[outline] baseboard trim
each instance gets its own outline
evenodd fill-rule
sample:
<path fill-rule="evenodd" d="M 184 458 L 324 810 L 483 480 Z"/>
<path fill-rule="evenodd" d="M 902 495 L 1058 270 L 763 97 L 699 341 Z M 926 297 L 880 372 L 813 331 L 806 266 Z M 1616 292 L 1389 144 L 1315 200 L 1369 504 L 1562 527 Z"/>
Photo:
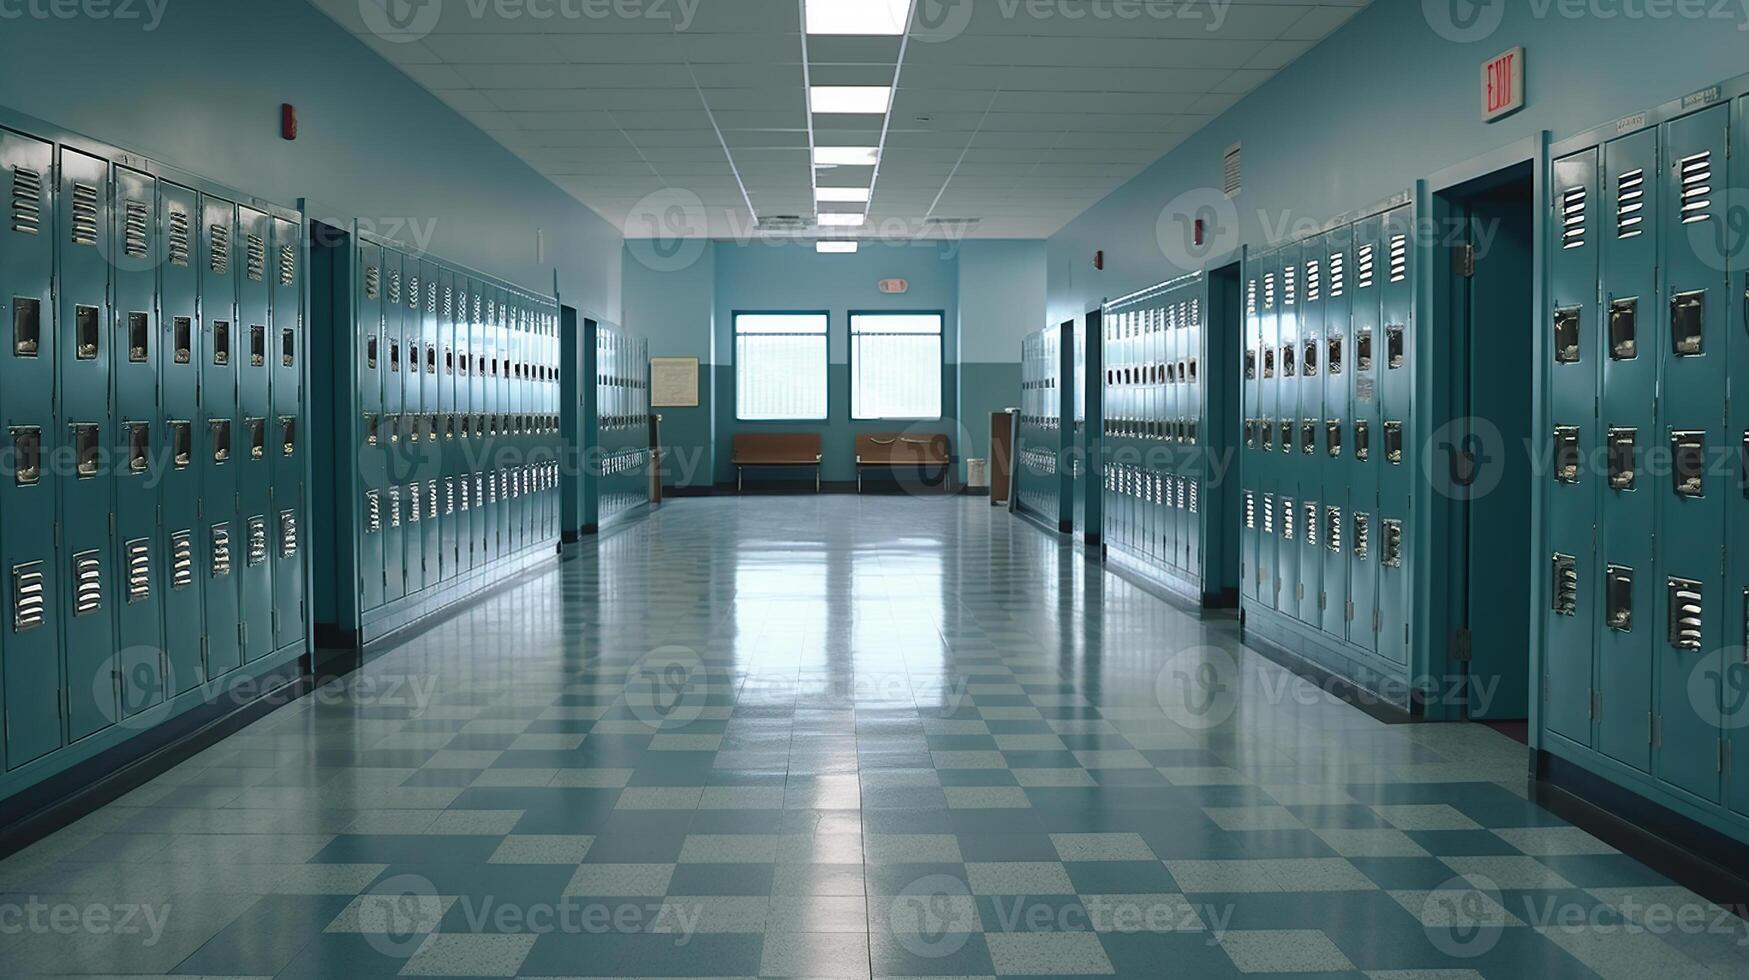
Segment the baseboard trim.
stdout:
<path fill-rule="evenodd" d="M 1314 683 L 1322 690 L 1382 723 L 1391 725 L 1419 723 L 1424 720 L 1424 707 L 1418 699 L 1412 699 L 1408 711 L 1391 703 L 1363 685 L 1298 655 L 1265 636 L 1242 630 L 1241 638 L 1244 645 L 1304 680 Z"/>

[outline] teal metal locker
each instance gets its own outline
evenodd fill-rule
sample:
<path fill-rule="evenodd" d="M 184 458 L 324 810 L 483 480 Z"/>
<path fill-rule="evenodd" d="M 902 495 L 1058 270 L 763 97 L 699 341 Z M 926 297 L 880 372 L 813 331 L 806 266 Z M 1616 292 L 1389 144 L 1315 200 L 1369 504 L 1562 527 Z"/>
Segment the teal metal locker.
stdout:
<path fill-rule="evenodd" d="M 195 190 L 160 180 L 157 234 L 162 261 L 158 266 L 160 341 L 156 351 L 164 426 L 158 545 L 163 583 L 163 611 L 167 693 L 172 696 L 192 690 L 206 679 L 205 600 L 207 529 L 203 523 L 202 496 L 207 468 L 208 432 L 201 400 L 201 381 L 206 370 L 208 334 L 200 308 L 200 255 L 195 240 L 202 226 L 201 198 Z"/>
<path fill-rule="evenodd" d="M 1324 235 L 1320 249 L 1323 261 L 1323 321 L 1319 364 L 1323 410 L 1318 468 L 1321 472 L 1320 556 L 1322 561 L 1320 627 L 1324 634 L 1339 642 L 1346 640 L 1349 590 L 1347 523 L 1352 467 L 1348 456 L 1351 421 L 1351 371 L 1349 335 L 1352 325 L 1352 229 L 1342 228 Z"/>
<path fill-rule="evenodd" d="M 387 284 L 384 249 L 374 243 L 358 242 L 358 260 L 353 267 L 353 292 L 355 304 L 353 358 L 358 395 L 358 445 L 349 449 L 357 453 L 359 478 L 357 511 L 360 611 L 367 614 L 380 608 L 385 602 L 387 575 L 385 566 L 388 420 L 385 415 L 384 392 L 388 349 L 385 335 Z"/>
<path fill-rule="evenodd" d="M 1415 429 L 1415 277 L 1414 216 L 1409 206 L 1386 213 L 1383 226 L 1382 345 L 1378 351 L 1380 405 L 1383 421 L 1379 482 L 1379 621 L 1378 654 L 1396 666 L 1409 664 L 1414 616 L 1414 495 L 1421 473 Z"/>
<path fill-rule="evenodd" d="M 272 461 L 272 512 L 269 516 L 272 553 L 274 649 L 283 650 L 302 645 L 307 635 L 307 579 L 304 560 L 308 505 L 305 491 L 306 431 L 304 370 L 307 358 L 303 300 L 305 255 L 299 223 L 275 216 L 272 221 L 269 372 L 272 400 L 268 453 Z"/>
<path fill-rule="evenodd" d="M 271 323 L 268 251 L 272 223 L 266 214 L 241 206 L 237 213 L 242 256 L 238 286 L 238 336 L 242 345 L 236 361 L 241 438 L 234 451 L 239 480 L 240 559 L 235 564 L 241 619 L 240 640 L 244 662 L 252 662 L 275 652 L 274 593 L 271 558 L 277 515 L 273 507 L 274 457 L 278 456 L 278 446 L 270 453 L 269 429 L 273 416 L 272 375 L 268 334 Z"/>
<path fill-rule="evenodd" d="M 1347 536 L 1350 607 L 1346 616 L 1348 644 L 1370 655 L 1377 651 L 1379 624 L 1378 592 L 1379 564 L 1378 554 L 1379 468 L 1382 464 L 1382 421 L 1379 390 L 1382 299 L 1385 270 L 1382 217 L 1372 216 L 1354 225 L 1354 288 L 1351 300 L 1349 390 L 1351 423 L 1346 451 L 1349 497 Z"/>
<path fill-rule="evenodd" d="M 238 453 L 240 449 L 237 358 L 237 207 L 231 201 L 209 195 L 202 195 L 202 221 L 198 230 L 201 308 L 206 333 L 205 354 L 200 383 L 204 421 L 201 443 L 202 488 L 199 545 L 201 575 L 205 591 L 206 678 L 218 678 L 242 664 L 242 625 L 236 569 L 240 552 Z"/>

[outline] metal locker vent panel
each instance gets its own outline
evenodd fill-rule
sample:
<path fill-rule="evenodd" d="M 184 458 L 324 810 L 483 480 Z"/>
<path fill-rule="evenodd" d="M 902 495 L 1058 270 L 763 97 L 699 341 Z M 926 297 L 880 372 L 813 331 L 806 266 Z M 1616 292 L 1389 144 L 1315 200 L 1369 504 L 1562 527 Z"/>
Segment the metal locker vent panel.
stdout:
<path fill-rule="evenodd" d="M 1557 552 L 1552 556 L 1551 563 L 1552 582 L 1551 586 L 1552 610 L 1556 615 L 1575 616 L 1577 611 L 1578 584 L 1577 561 L 1575 556 Z"/>
<path fill-rule="evenodd" d="M 408 485 L 408 512 L 407 516 L 410 523 L 420 523 L 423 518 L 423 509 L 421 505 L 421 484 L 416 481 Z"/>
<path fill-rule="evenodd" d="M 151 578 L 150 543 L 148 539 L 137 539 L 124 543 L 124 553 L 126 561 L 126 601 L 131 604 L 149 599 L 151 595 Z"/>
<path fill-rule="evenodd" d="M 451 318 L 454 314 L 454 292 L 451 286 L 446 285 L 443 290 L 443 296 L 442 315 L 446 318 Z"/>
<path fill-rule="evenodd" d="M 438 309 L 438 291 L 436 282 L 431 282 L 427 284 L 427 291 L 426 312 L 435 314 Z"/>
<path fill-rule="evenodd" d="M 1253 278 L 1247 282 L 1247 288 L 1246 311 L 1248 315 L 1255 315 L 1258 311 L 1258 285 L 1257 280 Z M 1126 332 L 1125 336 L 1129 336 Z"/>
<path fill-rule="evenodd" d="M 1188 487 L 1188 508 L 1191 513 L 1198 513 L 1199 509 L 1199 484 L 1187 481 Z M 543 489 L 551 489 L 550 480 L 543 485 Z"/>
<path fill-rule="evenodd" d="M 1343 295 L 1346 283 L 1345 254 L 1341 252 L 1332 252 L 1328 259 L 1330 298 L 1339 298 Z"/>
<path fill-rule="evenodd" d="M 1708 220 L 1711 216 L 1712 175 L 1710 150 L 1679 159 L 1677 165 L 1680 187 L 1679 219 L 1682 224 L 1690 224 Z"/>
<path fill-rule="evenodd" d="M 1704 353 L 1705 294 L 1703 289 L 1677 294 L 1671 298 L 1671 333 L 1673 352 L 1678 357 L 1698 356 Z"/>
<path fill-rule="evenodd" d="M 1554 310 L 1554 345 L 1555 359 L 1557 363 L 1578 363 L 1581 358 L 1581 310 L 1578 306 Z"/>
<path fill-rule="evenodd" d="M 1376 272 L 1376 246 L 1369 243 L 1361 246 L 1357 251 L 1357 287 L 1362 289 L 1370 287 L 1374 284 Z"/>
<path fill-rule="evenodd" d="M 389 278 L 388 301 L 392 304 L 399 304 L 401 297 L 401 292 L 402 278 L 400 270 L 391 270 Z"/>
<path fill-rule="evenodd" d="M 229 248 L 230 244 L 229 229 L 223 225 L 214 224 L 209 227 L 210 253 L 210 271 L 221 276 L 229 272 Z"/>
<path fill-rule="evenodd" d="M 1609 331 L 1610 357 L 1614 360 L 1627 360 L 1637 358 L 1637 298 L 1617 299 L 1611 303 L 1609 313 Z"/>
<path fill-rule="evenodd" d="M 266 518 L 262 516 L 253 516 L 248 519 L 247 530 L 246 567 L 254 567 L 263 564 L 268 557 L 269 541 Z"/>
<path fill-rule="evenodd" d="M 218 524 L 211 527 L 211 573 L 214 578 L 224 577 L 230 575 L 232 559 L 230 530 L 228 524 Z"/>
<path fill-rule="evenodd" d="M 1705 497 L 1706 453 L 1704 431 L 1680 430 L 1671 433 L 1672 468 L 1673 488 L 1677 496 L 1691 498 Z"/>
<path fill-rule="evenodd" d="M 1618 239 L 1638 238 L 1644 231 L 1645 178 L 1643 169 L 1636 169 L 1620 174 L 1617 179 L 1617 193 L 1616 222 Z"/>
<path fill-rule="evenodd" d="M 147 203 L 129 200 L 124 205 L 124 231 L 123 242 L 124 254 L 128 257 L 141 257 L 146 255 L 149 249 L 150 211 Z"/>
<path fill-rule="evenodd" d="M 188 267 L 191 259 L 190 238 L 191 226 L 188 213 L 176 208 L 171 208 L 168 213 L 169 218 L 167 255 L 173 266 Z"/>
<path fill-rule="evenodd" d="M 1583 186 L 1575 186 L 1561 191 L 1560 204 L 1560 212 L 1562 225 L 1561 240 L 1563 249 L 1571 249 L 1585 246 L 1585 229 L 1587 198 L 1587 189 Z"/>
<path fill-rule="evenodd" d="M 284 559 L 290 559 L 296 556 L 299 544 L 297 511 L 289 509 L 281 511 L 279 516 L 280 538 L 279 558 Z"/>
<path fill-rule="evenodd" d="M 1244 519 L 1246 529 L 1253 530 L 1257 527 L 1256 514 L 1256 499 L 1255 492 L 1247 489 L 1244 494 Z"/>
<path fill-rule="evenodd" d="M 1351 515 L 1352 537 L 1352 553 L 1355 559 L 1364 561 L 1368 558 L 1370 551 L 1370 514 L 1362 512 L 1356 512 Z"/>
<path fill-rule="evenodd" d="M 446 477 L 444 491 L 444 508 L 443 512 L 446 516 L 456 512 L 456 489 L 454 477 Z"/>
<path fill-rule="evenodd" d="M 1627 566 L 1612 564 L 1606 568 L 1606 603 L 1605 624 L 1609 629 L 1620 632 L 1631 632 L 1633 623 L 1633 569 Z"/>
<path fill-rule="evenodd" d="M 249 281 L 259 282 L 263 281 L 265 276 L 266 246 L 264 239 L 254 234 L 248 234 L 246 240 L 246 274 Z"/>
<path fill-rule="evenodd" d="M 1304 512 L 1303 519 L 1304 539 L 1307 546 L 1315 548 L 1318 544 L 1319 514 L 1319 504 L 1315 502 L 1306 502 L 1303 506 Z"/>
<path fill-rule="evenodd" d="M 36 235 L 40 233 L 42 202 L 42 175 L 37 171 L 13 165 L 12 170 L 11 193 L 11 229 L 17 233 Z"/>
<path fill-rule="evenodd" d="M 401 498 L 399 486 L 388 488 L 388 515 L 390 528 L 399 528 L 401 524 Z"/>
<path fill-rule="evenodd" d="M 1325 538 L 1328 549 L 1333 553 L 1341 553 L 1343 549 L 1342 512 L 1341 507 L 1327 506 L 1325 512 Z"/>
<path fill-rule="evenodd" d="M 1609 429 L 1608 440 L 1609 483 L 1612 489 L 1626 491 L 1634 489 L 1637 476 L 1636 455 L 1637 429 L 1629 427 L 1617 427 Z"/>
<path fill-rule="evenodd" d="M 1272 535 L 1275 533 L 1275 498 L 1273 494 L 1264 494 L 1262 503 L 1263 515 L 1263 533 Z"/>
<path fill-rule="evenodd" d="M 296 247 L 290 244 L 279 247 L 278 270 L 279 285 L 287 287 L 294 285 L 296 280 L 296 273 L 297 251 Z"/>
<path fill-rule="evenodd" d="M 365 276 L 365 294 L 367 299 L 376 299 L 380 296 L 381 282 L 381 272 L 377 266 L 372 265 L 366 267 Z"/>
<path fill-rule="evenodd" d="M 1555 474 L 1557 481 L 1574 485 L 1580 481 L 1581 469 L 1580 430 L 1579 426 L 1557 426 L 1554 435 L 1554 456 Z"/>
<path fill-rule="evenodd" d="M 1402 234 L 1392 236 L 1390 243 L 1390 258 L 1389 281 L 1395 283 L 1404 281 L 1407 275 L 1408 251 L 1407 236 Z"/>
<path fill-rule="evenodd" d="M 1283 270 L 1283 307 L 1290 307 L 1296 304 L 1297 297 L 1297 268 L 1289 267 Z"/>
<path fill-rule="evenodd" d="M 1264 281 L 1264 309 L 1273 309 L 1275 305 L 1276 291 L 1275 275 L 1273 273 L 1265 274 Z"/>
<path fill-rule="evenodd" d="M 170 538 L 171 588 L 178 591 L 191 586 L 194 580 L 194 566 L 192 532 L 186 530 L 173 533 Z"/>
<path fill-rule="evenodd" d="M 73 615 L 78 616 L 90 615 L 102 609 L 102 571 L 99 553 L 94 550 L 74 554 L 71 559 L 71 568 L 73 579 Z"/>
<path fill-rule="evenodd" d="M 1403 527 L 1401 520 L 1387 519 L 1382 522 L 1383 533 L 1381 561 L 1384 567 L 1396 568 L 1402 567 Z"/>
<path fill-rule="evenodd" d="M 42 562 L 36 561 L 13 566 L 12 572 L 13 586 L 13 628 L 15 633 L 22 633 L 45 625 L 47 605 L 46 585 Z"/>
<path fill-rule="evenodd" d="M 406 292 L 407 309 L 417 310 L 419 306 L 421 279 L 417 274 L 409 277 Z"/>
<path fill-rule="evenodd" d="M 366 533 L 378 533 L 381 529 L 381 505 L 379 491 L 369 489 L 366 493 Z"/>
<path fill-rule="evenodd" d="M 438 482 L 434 479 L 428 482 L 426 497 L 426 518 L 436 519 L 439 515 L 439 505 Z"/>
<path fill-rule="evenodd" d="M 1701 582 L 1671 576 L 1667 581 L 1669 634 L 1667 639 L 1672 647 L 1679 650 L 1697 651 L 1702 649 L 1704 625 L 1703 587 Z"/>
<path fill-rule="evenodd" d="M 98 188 L 93 185 L 75 181 L 72 194 L 71 235 L 72 243 L 79 246 L 95 246 L 98 238 Z"/>
<path fill-rule="evenodd" d="M 1322 279 L 1320 262 L 1315 259 L 1307 261 L 1305 270 L 1306 300 L 1310 302 L 1316 302 L 1322 298 Z"/>

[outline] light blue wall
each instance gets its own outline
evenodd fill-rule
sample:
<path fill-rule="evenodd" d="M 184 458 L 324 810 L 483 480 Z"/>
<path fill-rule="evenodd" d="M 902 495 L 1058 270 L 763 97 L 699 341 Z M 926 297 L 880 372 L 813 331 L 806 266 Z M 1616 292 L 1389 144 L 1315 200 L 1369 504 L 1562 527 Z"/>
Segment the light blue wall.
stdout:
<path fill-rule="evenodd" d="M 1377 0 L 1342 29 L 1049 240 L 1049 321 L 1067 319 L 1096 303 L 1189 271 L 1167 257 L 1183 247 L 1163 247 L 1157 229 L 1191 205 L 1218 202 L 1223 152 L 1233 142 L 1243 143 L 1244 187 L 1224 228 L 1211 228 L 1210 242 L 1264 246 L 1287 221 L 1319 222 L 1408 188 L 1415 180 L 1547 129 L 1559 139 L 1742 73 L 1749 64 L 1749 12 L 1740 4 L 1582 4 L 1583 8 L 1618 11 L 1614 18 L 1563 15 L 1574 4 L 1525 0 L 1420 3 L 1413 0 Z M 1479 75 L 1481 62 L 1517 44 L 1526 47 L 1526 109 L 1491 125 L 1480 121 Z M 1434 29 L 1423 8 L 1478 10 L 1484 27 L 1495 12 L 1504 15 L 1498 27 L 1479 40 L 1456 43 Z M 1725 16 L 1697 18 L 1628 16 L 1647 9 L 1696 7 Z M 1094 271 L 1092 257 L 1105 249 L 1106 271 Z M 1219 265 L 1221 249 L 1204 260 Z"/>
<path fill-rule="evenodd" d="M 672 487 L 709 487 L 714 480 L 713 418 L 711 409 L 712 345 L 716 290 L 716 248 L 709 243 L 698 242 L 696 250 L 664 260 L 640 243 L 629 243 L 622 261 L 624 325 L 647 338 L 651 357 L 693 357 L 699 360 L 699 403 L 697 407 L 653 407 L 653 412 L 661 417 L 661 438 L 664 451 L 664 485 Z"/>
<path fill-rule="evenodd" d="M 161 7 L 162 21 L 22 16 L 0 22 L 0 105 L 286 205 L 309 198 L 312 217 L 366 220 L 374 230 L 447 259 L 543 292 L 551 291 L 556 270 L 565 302 L 613 319 L 620 313 L 620 236 L 610 224 L 538 174 L 303 0 L 172 0 Z M 300 135 L 294 143 L 279 139 L 279 105 L 288 101 L 299 109 Z M 545 229 L 545 261 L 536 258 L 536 228 Z M 128 8 L 144 15 L 147 3 Z"/>
<path fill-rule="evenodd" d="M 1046 291 L 1046 248 L 1042 240 L 991 240 L 963 242 L 959 261 L 960 285 L 960 413 L 966 432 L 964 457 L 990 459 L 990 414 L 1019 404 L 1019 351 L 1022 337 L 1043 325 Z"/>

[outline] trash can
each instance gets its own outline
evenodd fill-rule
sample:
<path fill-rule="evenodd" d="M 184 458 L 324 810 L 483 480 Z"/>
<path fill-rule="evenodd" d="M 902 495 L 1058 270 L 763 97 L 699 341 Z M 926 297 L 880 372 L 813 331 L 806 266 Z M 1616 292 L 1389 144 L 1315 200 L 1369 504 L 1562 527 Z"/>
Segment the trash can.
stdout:
<path fill-rule="evenodd" d="M 983 489 L 988 487 L 988 464 L 985 458 L 969 458 L 967 462 L 968 472 L 968 487 L 976 489 Z"/>

